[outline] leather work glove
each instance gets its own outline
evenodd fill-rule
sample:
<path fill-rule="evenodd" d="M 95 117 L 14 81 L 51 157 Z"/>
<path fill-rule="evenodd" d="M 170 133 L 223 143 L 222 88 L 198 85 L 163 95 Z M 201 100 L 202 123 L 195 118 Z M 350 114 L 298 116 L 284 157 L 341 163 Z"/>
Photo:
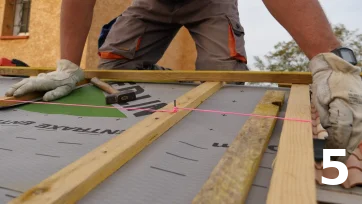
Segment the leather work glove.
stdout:
<path fill-rule="evenodd" d="M 58 99 L 67 95 L 75 89 L 77 83 L 84 79 L 84 73 L 79 66 L 67 60 L 62 59 L 57 62 L 57 67 L 56 71 L 51 72 L 47 73 L 40 73 L 38 76 L 25 79 L 11 86 L 11 88 L 6 92 L 6 96 L 13 96 L 18 97 L 26 94 L 31 92 L 40 91 L 47 91 L 43 97 L 43 101 L 50 101 Z"/>
<path fill-rule="evenodd" d="M 338 156 L 332 159 L 345 162 L 353 151 L 355 150 L 362 139 L 362 83 L 360 75 L 361 71 L 359 67 L 351 65 L 351 64 L 332 53 L 323 53 L 314 57 L 308 65 L 313 77 L 312 92 L 312 102 L 316 107 L 319 113 L 321 123 L 324 129 L 326 129 L 328 133 L 328 137 L 326 139 L 326 149 L 346 149 L 346 157 Z"/>

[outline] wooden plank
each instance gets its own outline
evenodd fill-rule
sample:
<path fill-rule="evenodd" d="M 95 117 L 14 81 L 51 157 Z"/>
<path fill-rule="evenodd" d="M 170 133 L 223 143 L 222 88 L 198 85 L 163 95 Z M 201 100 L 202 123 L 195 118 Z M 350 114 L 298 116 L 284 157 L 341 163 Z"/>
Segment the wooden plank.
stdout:
<path fill-rule="evenodd" d="M 279 83 L 283 82 L 288 83 L 305 83 L 310 84 L 312 79 L 310 73 L 305 73 L 277 72 L 246 71 L 122 71 L 114 72 L 110 70 L 98 71 L 100 70 L 87 70 L 85 74 L 87 78 L 91 78 L 98 75 L 98 78 L 102 78 L 115 79 L 125 81 L 143 82 L 154 81 L 170 81 L 168 80 L 177 81 L 212 81 L 235 82 L 270 82 Z"/>
<path fill-rule="evenodd" d="M 182 110 L 175 113 L 165 112 L 158 112 L 154 113 L 116 137 L 107 142 L 61 170 L 43 181 L 17 198 L 10 202 L 11 204 L 26 203 L 74 203 L 80 199 L 129 160 L 141 151 L 189 113 L 191 111 L 186 111 Z M 195 108 L 205 100 L 220 89 L 224 83 L 218 82 L 207 82 L 193 89 L 177 99 L 177 106 L 181 108 Z M 173 110 L 174 104 L 170 103 L 162 110 Z"/>
<path fill-rule="evenodd" d="M 198 81 L 211 81 L 234 82 L 262 82 L 283 83 L 312 84 L 312 78 L 310 72 L 276 72 L 254 71 L 175 71 L 164 71 L 156 70 L 152 71 L 148 70 L 138 70 L 134 71 L 128 70 L 84 70 L 86 79 L 90 79 L 94 77 L 101 79 L 111 79 L 122 82 L 154 82 L 161 83 L 159 82 Z M 43 73 L 54 71 L 52 68 L 35 68 L 13 67 L 0 67 L 0 75 L 28 76 L 32 76 Z"/>
<path fill-rule="evenodd" d="M 183 71 L 177 70 L 177 71 L 143 70 L 84 70 L 86 79 L 90 79 L 94 77 L 122 82 L 154 82 L 158 83 L 165 82 L 192 81 L 211 81 L 234 82 L 264 82 L 279 83 L 283 85 L 294 84 L 312 84 L 312 77 L 310 72 L 286 72 L 252 71 L 188 71 Z M 42 68 L 20 67 L 0 67 L 0 75 L 29 76 L 35 76 L 41 73 L 46 73 L 56 70 L 53 68 Z M 360 75 L 362 78 L 362 73 Z"/>
<path fill-rule="evenodd" d="M 280 83 L 279 82 L 278 87 L 287 88 L 291 88 L 292 84 L 284 83 Z"/>
<path fill-rule="evenodd" d="M 199 193 L 194 197 L 193 203 L 203 203 L 207 204 L 218 203 L 243 203 L 246 199 L 254 178 L 256 174 L 264 152 L 275 125 L 276 119 L 272 118 L 263 118 L 252 116 L 246 122 L 235 139 L 225 153 L 222 158 L 212 172 Z M 281 91 L 267 91 L 263 98 L 257 105 L 253 113 L 258 115 L 277 116 L 280 108 L 284 101 L 285 92 Z"/>
<path fill-rule="evenodd" d="M 4 75 L 23 76 L 35 76 L 41 73 L 47 73 L 53 71 L 55 71 L 55 68 L 42 68 L 24 67 L 12 67 L 2 66 L 4 67 L 0 67 L 0 75 Z"/>
<path fill-rule="evenodd" d="M 316 203 L 316 191 L 313 148 L 312 133 L 312 126 L 310 123 L 285 120 L 287 121 L 284 121 L 279 145 L 270 186 L 267 199 L 267 204 L 285 204 L 283 203 L 304 204 L 306 203 L 311 204 Z M 288 103 L 287 111 L 285 117 L 290 118 L 295 118 L 307 120 L 311 120 L 311 110 L 309 90 L 309 85 L 292 85 Z"/>
<path fill-rule="evenodd" d="M 0 109 L 2 108 L 9 107 L 22 104 L 26 103 L 24 102 L 18 102 L 21 101 L 31 101 L 35 99 L 41 98 L 44 94 L 39 92 L 36 92 L 32 93 L 25 95 L 21 97 L 5 97 L 7 96 L 0 97 Z"/>

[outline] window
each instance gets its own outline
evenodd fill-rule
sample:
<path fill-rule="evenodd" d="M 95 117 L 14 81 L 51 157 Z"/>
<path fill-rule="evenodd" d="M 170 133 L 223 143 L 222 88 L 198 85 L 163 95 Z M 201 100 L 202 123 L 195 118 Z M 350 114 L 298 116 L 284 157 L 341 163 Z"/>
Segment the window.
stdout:
<path fill-rule="evenodd" d="M 29 20 L 30 14 L 31 0 L 5 0 L 5 6 L 3 22 L 2 31 L 2 36 L 23 36 L 28 34 L 29 28 Z"/>
<path fill-rule="evenodd" d="M 17 0 L 15 12 L 14 27 L 13 31 L 13 35 L 26 34 L 28 33 L 29 24 L 30 10 L 30 0 Z"/>

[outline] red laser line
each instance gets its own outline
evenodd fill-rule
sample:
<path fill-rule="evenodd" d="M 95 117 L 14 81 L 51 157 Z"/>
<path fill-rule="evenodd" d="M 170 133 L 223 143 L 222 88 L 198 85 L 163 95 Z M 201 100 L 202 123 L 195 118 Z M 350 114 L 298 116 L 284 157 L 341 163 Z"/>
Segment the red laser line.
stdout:
<path fill-rule="evenodd" d="M 274 116 L 263 115 L 253 114 L 249 114 L 234 112 L 229 112 L 214 110 L 197 109 L 187 108 L 179 108 L 177 109 L 190 110 L 202 112 L 216 113 L 232 115 L 246 116 L 250 116 L 266 118 L 271 118 L 283 120 L 288 120 L 300 122 L 312 122 L 311 120 L 307 120 L 292 118 L 286 118 Z"/>
<path fill-rule="evenodd" d="M 24 103 L 22 102 L 29 103 L 37 104 L 54 105 L 70 106 L 77 107 L 81 107 L 100 108 L 116 109 L 133 110 L 140 110 L 156 112 L 166 112 L 173 113 L 173 110 L 158 110 L 147 108 L 125 108 L 121 107 L 105 106 L 90 105 L 84 104 L 73 104 L 65 103 L 47 102 L 38 102 L 22 100 L 3 99 L 1 100 L 0 98 L 0 101 L 19 102 Z"/>
<path fill-rule="evenodd" d="M 171 110 L 158 110 L 147 108 L 126 108 L 122 107 L 104 106 L 91 105 L 81 104 L 76 104 L 49 102 L 38 102 L 22 100 L 2 99 L 0 99 L 0 101 L 19 102 L 24 103 L 22 102 L 29 103 L 39 104 L 56 105 L 69 106 L 80 107 L 101 108 L 115 109 L 132 110 L 140 110 L 154 112 L 163 112 L 174 113 L 178 111 L 179 110 L 198 111 L 199 112 L 214 113 L 230 115 L 247 116 L 259 117 L 264 118 L 269 118 L 299 122 L 305 122 L 310 123 L 313 121 L 309 120 L 306 120 L 294 118 L 289 118 L 273 116 L 263 115 L 254 114 L 250 114 L 235 112 L 231 112 L 215 110 L 200 109 L 190 108 L 181 108 L 174 105 L 173 109 Z"/>

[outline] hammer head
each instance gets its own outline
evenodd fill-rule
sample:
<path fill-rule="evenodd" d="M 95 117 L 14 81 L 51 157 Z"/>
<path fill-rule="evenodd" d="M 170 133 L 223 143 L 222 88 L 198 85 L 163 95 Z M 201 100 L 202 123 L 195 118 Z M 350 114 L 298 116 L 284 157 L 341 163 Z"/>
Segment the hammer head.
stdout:
<path fill-rule="evenodd" d="M 114 94 L 109 94 L 111 95 L 106 96 L 106 104 L 118 104 L 127 103 L 125 102 L 136 100 L 136 96 L 135 92 L 134 92 L 130 90 L 126 90 L 126 91 L 119 92 Z"/>

